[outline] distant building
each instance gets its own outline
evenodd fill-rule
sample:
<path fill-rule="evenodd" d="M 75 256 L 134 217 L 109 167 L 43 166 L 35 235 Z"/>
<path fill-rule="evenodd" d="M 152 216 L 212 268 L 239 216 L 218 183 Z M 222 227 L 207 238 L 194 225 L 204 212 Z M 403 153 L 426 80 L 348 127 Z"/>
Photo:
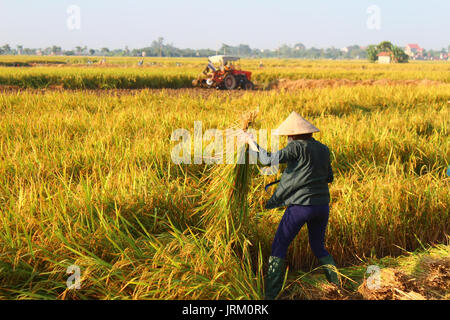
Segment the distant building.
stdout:
<path fill-rule="evenodd" d="M 377 55 L 378 57 L 378 63 L 383 64 L 390 64 L 392 60 L 392 53 L 390 52 L 381 52 Z"/>
<path fill-rule="evenodd" d="M 423 48 L 422 48 L 417 44 L 408 44 L 405 49 L 405 53 L 412 59 L 421 58 L 423 57 Z"/>

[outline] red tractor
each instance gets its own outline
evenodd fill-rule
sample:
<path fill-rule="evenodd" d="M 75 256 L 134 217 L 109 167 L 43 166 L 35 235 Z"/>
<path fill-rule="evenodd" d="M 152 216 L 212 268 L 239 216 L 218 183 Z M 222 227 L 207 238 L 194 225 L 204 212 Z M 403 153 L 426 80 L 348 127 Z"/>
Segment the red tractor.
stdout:
<path fill-rule="evenodd" d="M 254 85 L 251 81 L 251 72 L 238 69 L 233 62 L 240 61 L 239 57 L 220 55 L 216 56 L 212 56 L 208 58 L 208 65 L 199 77 L 192 81 L 193 86 L 197 87 L 222 89 L 231 90 L 239 88 L 246 90 L 254 90 Z"/>

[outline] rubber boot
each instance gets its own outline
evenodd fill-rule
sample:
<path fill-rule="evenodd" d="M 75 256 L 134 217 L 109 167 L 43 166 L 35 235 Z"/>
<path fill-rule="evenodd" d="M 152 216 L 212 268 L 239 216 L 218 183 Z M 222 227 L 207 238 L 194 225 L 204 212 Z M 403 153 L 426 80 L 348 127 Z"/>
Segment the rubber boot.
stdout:
<path fill-rule="evenodd" d="M 329 255 L 318 259 L 321 266 L 325 266 L 324 268 L 324 272 L 326 277 L 328 281 L 335 284 L 339 287 L 340 283 L 338 275 L 333 267 L 336 267 L 335 261 L 331 255 Z"/>
<path fill-rule="evenodd" d="M 266 279 L 265 294 L 265 300 L 274 300 L 281 290 L 284 278 L 286 266 L 286 260 L 275 256 L 270 256 L 269 259 L 268 271 Z"/>

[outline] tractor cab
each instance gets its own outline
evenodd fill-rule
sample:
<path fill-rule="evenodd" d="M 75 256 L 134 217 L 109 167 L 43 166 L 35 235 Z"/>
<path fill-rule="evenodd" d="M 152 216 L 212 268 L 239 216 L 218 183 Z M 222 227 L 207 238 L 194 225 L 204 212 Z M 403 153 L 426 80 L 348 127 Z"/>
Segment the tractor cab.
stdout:
<path fill-rule="evenodd" d="M 251 80 L 251 72 L 241 70 L 239 64 L 240 58 L 235 56 L 219 55 L 208 57 L 208 64 L 203 73 L 199 78 L 193 81 L 193 85 L 210 88 L 212 87 L 220 89 L 224 89 L 231 90 L 239 88 L 246 90 L 252 90 L 254 86 Z"/>
<path fill-rule="evenodd" d="M 208 59 L 211 64 L 215 66 L 220 70 L 224 71 L 227 70 L 236 69 L 236 65 L 240 62 L 240 57 L 222 55 L 218 55 L 216 56 L 212 56 Z"/>

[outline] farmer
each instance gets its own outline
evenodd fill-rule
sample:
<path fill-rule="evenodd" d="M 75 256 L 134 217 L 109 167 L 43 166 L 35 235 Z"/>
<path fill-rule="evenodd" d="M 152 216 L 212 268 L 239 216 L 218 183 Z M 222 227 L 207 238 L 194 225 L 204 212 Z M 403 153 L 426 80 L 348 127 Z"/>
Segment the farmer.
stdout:
<path fill-rule="evenodd" d="M 216 69 L 210 60 L 208 60 L 208 64 L 205 68 L 203 72 L 204 75 L 208 75 L 208 73 L 215 73 L 216 71 Z"/>
<path fill-rule="evenodd" d="M 319 131 L 316 127 L 303 118 L 297 112 L 292 112 L 289 116 L 276 130 L 276 135 L 288 136 L 288 143 L 285 148 L 273 154 L 269 153 L 256 144 L 251 134 L 246 134 L 244 140 L 253 150 L 261 153 L 266 152 L 268 156 L 277 159 L 279 163 L 287 163 L 287 167 L 282 175 L 277 188 L 266 204 L 267 209 L 282 207 L 287 207 L 281 220 L 273 241 L 267 274 L 265 295 L 267 299 L 275 299 L 282 287 L 286 264 L 286 254 L 290 244 L 306 222 L 308 229 L 310 247 L 324 269 L 327 280 L 339 286 L 338 276 L 332 266 L 336 266 L 333 258 L 324 247 L 325 239 L 325 234 L 329 216 L 329 204 L 330 198 L 328 186 L 333 180 L 333 174 L 330 163 L 330 153 L 328 147 L 313 138 L 312 134 Z"/>

